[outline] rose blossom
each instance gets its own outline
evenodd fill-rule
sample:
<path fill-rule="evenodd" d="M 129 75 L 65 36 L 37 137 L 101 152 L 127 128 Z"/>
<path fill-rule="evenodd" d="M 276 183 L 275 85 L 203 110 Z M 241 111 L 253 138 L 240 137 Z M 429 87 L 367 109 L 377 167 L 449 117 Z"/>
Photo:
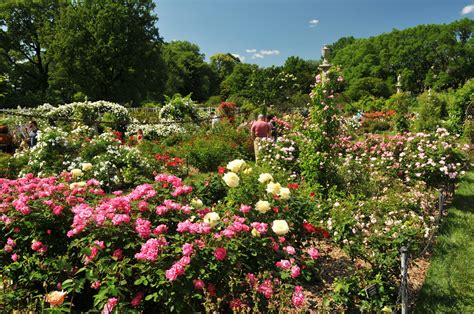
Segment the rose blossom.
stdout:
<path fill-rule="evenodd" d="M 193 281 L 195 289 L 199 290 L 203 290 L 205 286 L 205 284 L 203 280 L 197 279 Z"/>
<path fill-rule="evenodd" d="M 140 303 L 143 297 L 144 297 L 144 293 L 145 292 L 141 291 L 137 293 L 133 299 L 132 298 L 131 304 L 133 307 L 137 307 Z"/>
<path fill-rule="evenodd" d="M 64 291 L 53 291 L 48 294 L 47 294 L 45 299 L 51 306 L 55 306 L 63 304 L 65 297 L 67 293 Z"/>
<path fill-rule="evenodd" d="M 214 252 L 214 255 L 217 260 L 220 261 L 224 260 L 226 258 L 227 252 L 225 248 L 219 247 L 220 248 L 216 248 Z"/>

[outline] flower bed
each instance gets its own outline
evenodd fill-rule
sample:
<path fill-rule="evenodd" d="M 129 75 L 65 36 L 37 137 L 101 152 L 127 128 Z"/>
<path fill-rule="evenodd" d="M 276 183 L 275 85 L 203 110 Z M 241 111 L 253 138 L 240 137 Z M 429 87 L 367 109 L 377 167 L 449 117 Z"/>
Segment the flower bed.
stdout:
<path fill-rule="evenodd" d="M 169 311 L 225 309 L 234 310 L 278 309 L 292 306 L 301 307 L 305 304 L 300 283 L 312 278 L 318 255 L 317 249 L 302 240 L 309 236 L 303 227 L 303 222 L 311 206 L 300 193 L 285 187 L 270 175 L 251 172 L 242 160 L 227 166 L 236 172 L 228 172 L 220 179 L 229 186 L 227 195 L 218 206 L 209 207 L 197 199 L 192 187 L 185 185 L 179 177 L 163 174 L 156 176 L 153 184 L 138 185 L 128 193 L 117 191 L 107 196 L 97 180 L 74 183 L 76 173 L 64 173 L 59 177 L 39 178 L 29 175 L 17 180 L 1 180 L 1 192 L 2 197 L 0 225 L 3 231 L 0 241 L 4 247 L 1 254 L 2 268 L 1 275 L 12 279 L 17 303 L 12 299 L 11 306 L 16 307 L 27 299 L 40 302 L 48 291 L 63 289 L 68 295 L 49 295 L 50 305 L 74 308 L 78 310 L 93 308 L 165 309 Z M 52 301 L 59 299 L 65 303 Z"/>

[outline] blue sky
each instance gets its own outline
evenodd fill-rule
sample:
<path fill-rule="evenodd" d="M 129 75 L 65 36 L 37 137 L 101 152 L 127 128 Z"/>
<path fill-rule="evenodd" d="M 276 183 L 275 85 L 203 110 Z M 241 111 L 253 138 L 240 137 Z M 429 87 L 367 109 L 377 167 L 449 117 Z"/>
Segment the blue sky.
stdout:
<path fill-rule="evenodd" d="M 468 0 L 155 0 L 160 34 L 167 42 L 174 40 L 186 40 L 197 44 L 207 58 L 216 53 L 231 53 L 241 56 L 244 62 L 255 63 L 261 66 L 282 65 L 288 56 L 299 56 L 305 59 L 319 59 L 322 46 L 337 41 L 340 37 L 353 36 L 361 39 L 397 29 L 402 29 L 422 24 L 432 24 L 449 23 L 464 17 L 474 18 L 474 0 Z"/>

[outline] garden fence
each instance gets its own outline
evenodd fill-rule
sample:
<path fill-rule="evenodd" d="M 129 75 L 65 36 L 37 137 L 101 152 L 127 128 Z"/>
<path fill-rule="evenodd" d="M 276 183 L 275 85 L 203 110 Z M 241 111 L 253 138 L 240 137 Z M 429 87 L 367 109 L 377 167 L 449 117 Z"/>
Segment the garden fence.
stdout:
<path fill-rule="evenodd" d="M 411 305 L 410 300 L 414 300 L 414 295 L 409 294 L 415 292 L 410 289 L 409 275 L 408 272 L 411 263 L 415 260 L 425 255 L 434 242 L 436 232 L 432 232 L 425 245 L 421 251 L 414 255 L 409 255 L 408 247 L 402 246 L 400 249 L 400 284 L 397 299 L 394 308 L 394 313 L 398 313 L 400 308 L 400 313 L 405 314 L 409 312 Z M 439 229 L 441 219 L 445 214 L 445 207 L 446 194 L 453 192 L 449 190 L 452 188 L 448 185 L 439 191 L 438 200 L 438 214 L 435 221 L 436 231 Z"/>

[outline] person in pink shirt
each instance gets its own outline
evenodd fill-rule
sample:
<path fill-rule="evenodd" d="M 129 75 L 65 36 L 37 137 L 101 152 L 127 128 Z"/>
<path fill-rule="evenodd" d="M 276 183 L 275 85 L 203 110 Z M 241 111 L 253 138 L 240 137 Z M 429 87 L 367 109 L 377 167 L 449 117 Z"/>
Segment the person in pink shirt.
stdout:
<path fill-rule="evenodd" d="M 254 140 L 254 149 L 256 161 L 257 161 L 257 157 L 259 148 L 259 141 L 263 138 L 265 138 L 270 137 L 271 133 L 271 125 L 265 121 L 265 118 L 263 114 L 258 115 L 258 120 L 253 123 L 251 127 L 251 131 L 252 137 Z"/>

